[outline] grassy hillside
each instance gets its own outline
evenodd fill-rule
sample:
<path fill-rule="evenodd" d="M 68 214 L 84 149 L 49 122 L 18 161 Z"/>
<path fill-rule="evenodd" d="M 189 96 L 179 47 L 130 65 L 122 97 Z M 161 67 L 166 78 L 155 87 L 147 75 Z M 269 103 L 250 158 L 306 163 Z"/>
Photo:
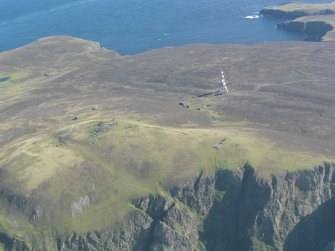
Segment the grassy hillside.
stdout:
<path fill-rule="evenodd" d="M 82 232 L 109 226 L 126 215 L 129 211 L 134 209 L 129 202 L 135 198 L 149 193 L 158 194 L 163 192 L 161 185 L 167 185 L 171 182 L 175 183 L 196 175 L 203 169 L 208 175 L 218 168 L 239 168 L 248 163 L 260 171 L 262 175 L 278 173 L 316 166 L 326 160 L 330 160 L 330 157 L 304 152 L 299 149 L 288 149 L 260 135 L 256 131 L 231 128 L 197 129 L 164 127 L 126 119 L 113 118 L 100 120 L 76 121 L 64 127 L 57 128 L 54 132 L 27 137 L 5 147 L 1 152 L 1 166 L 9 166 L 5 182 L 19 187 L 18 192 L 25 196 L 37 198 L 42 211 L 51 206 L 45 214 L 47 222 L 55 226 L 60 232 L 73 231 Z M 218 149 L 213 146 L 224 140 Z M 5 228 L 10 224 L 4 220 Z M 89 202 L 83 203 L 86 196 Z"/>
<path fill-rule="evenodd" d="M 331 10 L 335 10 L 335 2 L 321 3 L 306 3 L 300 2 L 302 3 L 293 3 L 285 4 L 273 7 L 272 8 L 281 10 L 286 11 L 291 11 L 295 10 L 302 11 L 309 11 L 312 13 L 327 9 Z"/>
<path fill-rule="evenodd" d="M 0 212 L 0 232 L 14 234 L 24 240 L 38 237 L 47 230 L 60 234 L 106 228 L 123 219 L 129 212 L 136 210 L 130 202 L 135 198 L 149 194 L 165 194 L 164 186 L 183 182 L 198 175 L 201 170 L 210 175 L 217 169 L 238 169 L 248 163 L 254 167 L 260 177 L 284 174 L 288 171 L 314 167 L 325 161 L 332 161 L 335 155 L 333 117 L 331 116 L 334 105 L 332 80 L 335 74 L 331 70 L 333 57 L 331 45 L 324 45 L 325 54 L 314 45 L 302 46 L 298 43 L 286 50 L 274 45 L 266 45 L 250 47 L 206 46 L 171 48 L 124 57 L 101 48 L 95 43 L 67 37 L 45 39 L 16 50 L 0 54 L 0 63 L 3 67 L 0 78 L 11 77 L 0 84 L 0 187 L 2 206 Z M 196 96 L 214 90 L 218 71 L 221 67 L 225 69 L 229 83 L 230 93 L 226 96 L 208 96 L 201 98 Z M 319 51 L 311 65 L 309 55 L 315 50 Z M 180 101 L 188 102 L 189 108 L 179 105 Z M 316 90 L 314 85 L 321 86 L 327 91 Z"/>

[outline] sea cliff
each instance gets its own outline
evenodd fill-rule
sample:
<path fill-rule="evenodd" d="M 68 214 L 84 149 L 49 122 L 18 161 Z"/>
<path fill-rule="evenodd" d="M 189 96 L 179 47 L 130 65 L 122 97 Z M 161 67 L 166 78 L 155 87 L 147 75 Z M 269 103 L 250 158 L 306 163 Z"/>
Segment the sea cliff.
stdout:
<path fill-rule="evenodd" d="M 278 6 L 268 7 L 260 11 L 260 14 L 276 18 L 285 18 L 290 20 L 278 24 L 277 27 L 286 30 L 290 32 L 295 32 L 307 34 L 305 40 L 310 41 L 334 41 L 335 37 L 333 32 L 335 24 L 335 4 L 333 3 L 318 4 L 302 3 L 291 3 Z"/>
<path fill-rule="evenodd" d="M 244 250 L 264 251 L 275 250 L 304 250 L 308 251 L 323 250 L 332 250 L 335 239 L 332 233 L 334 229 L 333 220 L 335 216 L 334 210 L 335 164 L 325 163 L 313 169 L 291 172 L 278 176 L 263 178 L 257 177 L 253 168 L 247 164 L 239 171 L 223 170 L 217 170 L 213 176 L 207 176 L 201 172 L 198 176 L 191 178 L 182 185 L 166 187 L 166 195 L 150 195 L 132 200 L 132 205 L 136 209 L 123 220 L 114 226 L 102 230 L 83 233 L 73 233 L 61 236 L 51 232 L 49 236 L 44 235 L 42 239 L 36 237 L 35 242 L 25 243 L 15 237 L 9 236 L 2 233 L 0 239 L 6 250 L 133 250 L 141 251 L 150 250 Z M 19 202 L 7 196 L 7 201 L 14 204 Z M 20 203 L 12 206 L 21 207 Z"/>

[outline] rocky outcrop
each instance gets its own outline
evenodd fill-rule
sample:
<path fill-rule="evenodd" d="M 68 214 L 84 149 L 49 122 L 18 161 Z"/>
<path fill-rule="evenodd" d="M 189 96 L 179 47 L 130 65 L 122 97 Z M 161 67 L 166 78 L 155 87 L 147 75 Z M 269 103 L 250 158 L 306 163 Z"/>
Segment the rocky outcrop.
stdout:
<path fill-rule="evenodd" d="M 277 27 L 291 32 L 298 32 L 303 33 L 307 35 L 306 41 L 334 41 L 334 33 L 330 32 L 334 29 L 335 21 L 335 7 L 334 3 L 329 2 L 329 3 L 320 4 L 300 3 L 291 3 L 278 6 L 264 8 L 260 13 L 265 16 L 270 16 L 276 18 L 280 18 L 290 20 L 277 24 Z"/>
<path fill-rule="evenodd" d="M 11 237 L 4 233 L 1 233 L 0 231 L 0 242 L 6 251 L 29 251 L 30 249 L 25 242 L 20 240 L 15 237 Z"/>
<path fill-rule="evenodd" d="M 259 12 L 261 15 L 274 17 L 275 18 L 296 18 L 308 15 L 309 14 L 303 11 L 293 11 L 289 12 L 278 9 L 266 8 L 264 9 L 263 9 Z"/>
<path fill-rule="evenodd" d="M 321 21 L 310 21 L 296 20 L 292 20 L 294 21 L 290 21 L 278 24 L 277 27 L 291 32 L 302 32 L 306 34 L 307 36 L 306 40 L 311 41 L 319 41 L 323 40 L 323 38 L 328 32 L 333 30 L 333 26 L 329 23 Z"/>
<path fill-rule="evenodd" d="M 9 210 L 14 210 L 19 212 L 25 215 L 28 219 L 32 221 L 36 221 L 38 219 L 39 215 L 38 210 L 35 209 L 35 208 L 29 200 L 22 195 L 18 194 L 6 189 L 2 189 L 4 190 L 0 190 L 0 198 L 1 208 L 3 209 L 7 208 Z"/>
<path fill-rule="evenodd" d="M 70 235 L 57 238 L 57 250 L 144 250 L 147 244 L 145 240 L 149 239 L 151 235 L 151 227 L 153 220 L 146 214 L 140 211 L 136 211 L 130 215 L 122 222 L 116 225 L 115 227 L 101 231 L 94 231 L 83 234 L 78 234 L 74 233 Z"/>
<path fill-rule="evenodd" d="M 219 170 L 212 176 L 207 176 L 202 173 L 181 186 L 167 187 L 168 196 L 151 195 L 132 201 L 136 210 L 127 219 L 118 226 L 105 231 L 91 232 L 84 235 L 72 235 L 58 239 L 58 250 L 189 250 L 244 250 L 283 250 L 287 251 L 300 250 L 332 250 L 335 239 L 335 204 L 334 191 L 335 187 L 334 164 L 325 164 L 312 170 L 304 170 L 290 173 L 280 176 L 274 176 L 264 179 L 258 178 L 253 168 L 247 165 L 241 171 Z"/>
<path fill-rule="evenodd" d="M 161 196 L 157 196 L 150 195 L 133 201 L 136 210 L 121 223 L 115 227 L 101 231 L 92 232 L 82 235 L 73 234 L 69 236 L 58 238 L 57 245 L 58 250 L 141 250 L 145 251 L 162 250 L 195 250 L 198 243 L 198 239 L 197 220 L 191 212 L 182 205 L 175 201 L 171 201 Z"/>

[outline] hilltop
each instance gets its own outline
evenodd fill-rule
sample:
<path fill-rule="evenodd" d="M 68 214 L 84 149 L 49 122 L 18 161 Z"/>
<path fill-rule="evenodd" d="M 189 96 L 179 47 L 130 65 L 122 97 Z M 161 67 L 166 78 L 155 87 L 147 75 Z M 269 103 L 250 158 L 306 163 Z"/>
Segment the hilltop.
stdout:
<path fill-rule="evenodd" d="M 301 2 L 297 3 L 290 3 L 277 6 L 273 6 L 264 8 L 260 13 L 264 15 L 269 15 L 275 17 L 284 17 L 295 18 L 304 16 L 315 15 L 326 15 L 335 14 L 335 2 L 323 3 L 308 3 Z"/>
<path fill-rule="evenodd" d="M 0 199 L 3 205 L 0 210 L 0 240 L 5 248 L 16 246 L 17 250 L 36 249 L 75 249 L 87 242 L 91 243 L 85 234 L 91 231 L 98 231 L 102 236 L 110 234 L 109 228 L 126 224 L 127 234 L 132 233 L 132 241 L 136 242 L 134 235 L 142 233 L 139 229 L 152 221 L 164 222 L 159 209 L 175 208 L 177 214 L 193 218 L 195 226 L 205 220 L 210 208 L 201 203 L 193 208 L 191 200 L 181 199 L 192 189 L 203 190 L 198 184 L 224 170 L 251 175 L 257 180 L 268 180 L 320 166 L 329 168 L 335 157 L 334 70 L 334 43 L 316 44 L 301 42 L 273 43 L 249 46 L 235 45 L 192 45 L 154 50 L 132 56 L 124 56 L 100 47 L 98 43 L 62 36 L 42 39 L 26 46 L 0 54 L 0 118 L 3 122 L 0 126 Z M 215 90 L 221 68 L 226 74 L 229 92 L 226 96 L 201 95 Z M 130 249 L 131 242 L 125 244 L 119 232 L 115 229 L 113 245 L 122 250 Z M 191 189 L 180 193 L 175 192 L 181 187 L 192 182 Z M 141 217 L 126 223 L 130 216 L 141 212 Z M 202 245 L 195 236 L 190 242 L 193 246 Z M 219 189 L 215 199 L 222 198 L 223 192 Z M 175 229 L 174 235 L 180 237 L 180 229 Z M 201 199 L 212 198 L 209 193 Z"/>

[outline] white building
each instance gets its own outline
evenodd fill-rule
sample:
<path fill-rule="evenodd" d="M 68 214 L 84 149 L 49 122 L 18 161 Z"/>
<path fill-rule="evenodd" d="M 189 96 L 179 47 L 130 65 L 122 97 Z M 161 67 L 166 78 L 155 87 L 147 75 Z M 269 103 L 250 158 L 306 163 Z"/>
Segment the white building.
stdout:
<path fill-rule="evenodd" d="M 228 88 L 227 88 L 225 79 L 223 70 L 221 70 L 221 80 L 218 82 L 217 87 L 218 85 L 217 95 L 223 95 L 227 93 L 228 93 Z"/>

